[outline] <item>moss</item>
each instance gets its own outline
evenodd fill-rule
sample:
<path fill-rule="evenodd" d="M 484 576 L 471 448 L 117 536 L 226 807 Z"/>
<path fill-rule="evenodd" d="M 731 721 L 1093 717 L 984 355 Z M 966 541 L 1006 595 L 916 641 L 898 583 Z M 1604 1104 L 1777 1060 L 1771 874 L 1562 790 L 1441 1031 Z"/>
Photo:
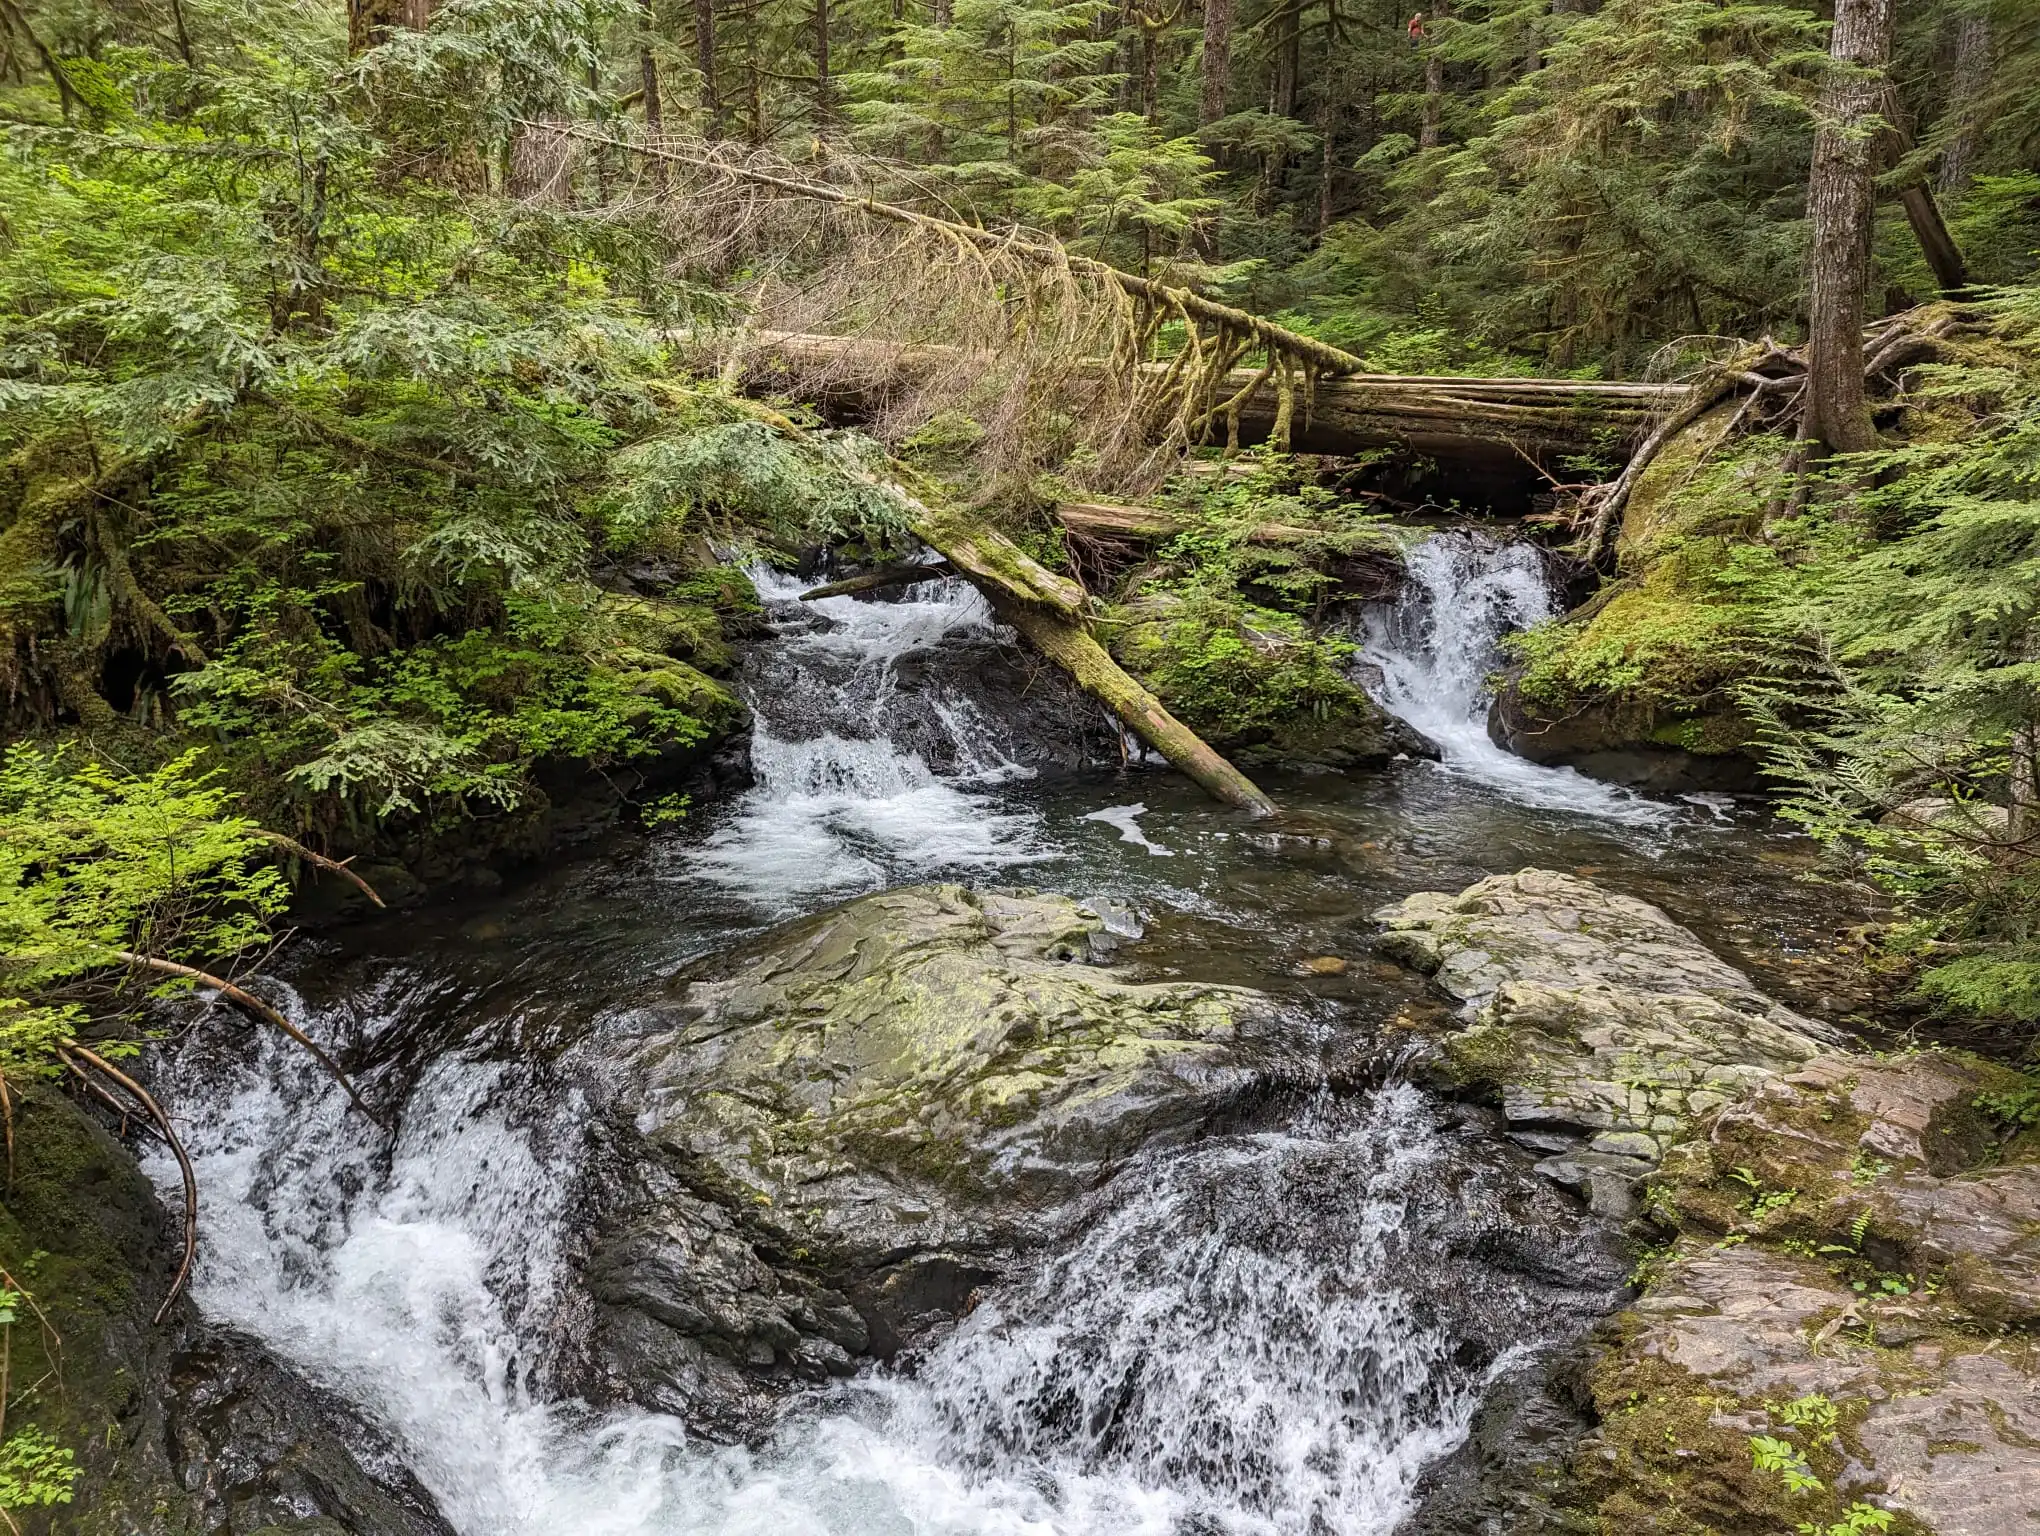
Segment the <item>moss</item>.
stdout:
<path fill-rule="evenodd" d="M 1618 579 L 1575 614 L 1539 627 L 1513 643 L 1522 666 L 1516 689 L 1530 706 L 1556 717 L 1594 704 L 1626 706 L 1642 716 L 1642 738 L 1700 754 L 1721 754 L 1746 748 L 1752 733 L 1725 695 L 1765 644 L 1765 613 L 1750 591 L 1751 569 L 1769 559 L 1759 534 L 1789 445 L 1769 436 L 1744 439 L 1724 451 L 1722 444 L 1734 407 L 1726 407 L 1705 417 L 1674 439 L 1641 477 L 1626 509 L 1617 554 Z"/>
<path fill-rule="evenodd" d="M 145 1387 L 168 1343 L 148 1319 L 168 1284 L 175 1238 L 146 1178 L 114 1139 L 53 1090 L 33 1087 L 16 1100 L 14 1179 L 0 1205 L 0 1264 L 35 1297 L 51 1325 L 47 1330 L 28 1320 L 12 1328 L 10 1425 L 33 1422 L 74 1453 L 83 1476 L 56 1529 L 96 1530 L 98 1513 L 124 1501 L 145 1509 L 157 1508 L 162 1490 L 129 1488 L 138 1471 L 129 1456 L 146 1420 Z"/>
<path fill-rule="evenodd" d="M 1355 658 L 1354 646 L 1341 638 L 1312 634 L 1294 617 L 1255 607 L 1151 600 L 1109 614 L 1106 623 L 1112 657 L 1156 694 L 1169 709 L 1216 748 L 1249 762 L 1296 761 L 1344 768 L 1386 760 L 1399 746 L 1378 708 L 1345 671 Z"/>

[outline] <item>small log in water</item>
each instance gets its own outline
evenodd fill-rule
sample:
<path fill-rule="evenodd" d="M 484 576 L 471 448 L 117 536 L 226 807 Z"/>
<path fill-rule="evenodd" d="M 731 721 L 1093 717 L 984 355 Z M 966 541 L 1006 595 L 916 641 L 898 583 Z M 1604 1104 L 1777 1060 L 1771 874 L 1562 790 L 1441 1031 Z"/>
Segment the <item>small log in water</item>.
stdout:
<path fill-rule="evenodd" d="M 800 601 L 810 601 L 839 596 L 852 595 L 930 580 L 936 580 L 956 573 L 946 561 L 928 563 L 889 565 L 800 593 Z"/>

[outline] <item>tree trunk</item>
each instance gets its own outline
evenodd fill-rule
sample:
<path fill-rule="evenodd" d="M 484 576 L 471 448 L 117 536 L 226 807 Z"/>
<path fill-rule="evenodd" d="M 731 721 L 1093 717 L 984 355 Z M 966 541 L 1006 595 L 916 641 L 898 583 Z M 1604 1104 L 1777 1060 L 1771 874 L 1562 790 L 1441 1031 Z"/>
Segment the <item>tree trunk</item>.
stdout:
<path fill-rule="evenodd" d="M 816 128 L 818 137 L 826 136 L 831 120 L 830 30 L 828 0 L 815 0 L 814 23 L 815 31 L 816 87 Z"/>
<path fill-rule="evenodd" d="M 1335 178 L 1337 167 L 1335 144 L 1337 116 L 1331 101 L 1331 93 L 1327 90 L 1320 115 L 1321 155 L 1316 233 L 1321 240 L 1332 222 L 1335 203 Z"/>
<path fill-rule="evenodd" d="M 1958 18 L 1948 107 L 1955 128 L 1947 138 L 1939 170 L 1939 190 L 1949 195 L 1967 189 L 1976 146 L 1979 105 L 1989 85 L 1993 62 L 1993 37 L 1989 12 L 1982 0 L 1976 0 L 1974 9 Z"/>
<path fill-rule="evenodd" d="M 1810 250 L 1807 426 L 1809 436 L 1834 452 L 1856 452 L 1872 448 L 1877 440 L 1866 399 L 1862 329 L 1871 252 L 1876 137 L 1871 129 L 1886 88 L 1876 73 L 1890 61 L 1896 0 L 1838 0 L 1830 52 L 1838 70 L 1823 87 L 1807 196 L 1812 242 Z"/>
<path fill-rule="evenodd" d="M 1156 126 L 1158 121 L 1160 28 L 1143 15 L 1140 28 L 1141 50 L 1141 61 L 1139 111 L 1150 127 Z"/>
<path fill-rule="evenodd" d="M 651 46 L 650 27 L 650 8 L 648 3 L 645 8 L 647 32 L 639 51 L 644 117 L 648 137 L 655 142 L 663 138 L 663 109 L 660 80 L 657 61 Z"/>
<path fill-rule="evenodd" d="M 1434 37 L 1430 42 L 1425 63 L 1425 85 L 1419 141 L 1419 149 L 1437 148 L 1441 141 L 1442 109 L 1444 90 L 1444 59 L 1438 48 L 1438 39 Z M 1449 5 L 1443 0 L 1437 0 L 1431 15 L 1434 22 L 1446 20 L 1450 15 Z"/>
<path fill-rule="evenodd" d="M 1910 226 L 1935 277 L 1937 286 L 1943 296 L 1961 296 L 1969 287 L 1965 259 L 1945 222 L 1933 190 L 1922 180 L 1905 188 L 1899 195 Z"/>
<path fill-rule="evenodd" d="M 934 515 L 916 505 L 913 532 L 983 591 L 1001 617 L 1113 712 L 1126 728 L 1219 800 L 1257 816 L 1275 815 L 1275 806 L 1255 784 L 1168 711 L 1154 695 L 1117 665 L 1085 625 L 1086 592 L 1079 584 L 1043 568 L 1016 545 L 989 527 Z"/>
<path fill-rule="evenodd" d="M 432 7 L 431 0 L 347 0 L 349 54 L 358 54 L 379 45 L 395 30 L 402 28 L 421 30 L 428 25 Z"/>
<path fill-rule="evenodd" d="M 694 0 L 694 24 L 697 65 L 700 76 L 700 98 L 705 132 L 713 140 L 724 136 L 725 126 L 721 105 L 720 86 L 717 67 L 714 0 Z"/>
<path fill-rule="evenodd" d="M 1224 117 L 1227 112 L 1232 50 L 1233 0 L 1205 0 L 1202 67 L 1202 85 L 1199 125 L 1208 125 Z"/>

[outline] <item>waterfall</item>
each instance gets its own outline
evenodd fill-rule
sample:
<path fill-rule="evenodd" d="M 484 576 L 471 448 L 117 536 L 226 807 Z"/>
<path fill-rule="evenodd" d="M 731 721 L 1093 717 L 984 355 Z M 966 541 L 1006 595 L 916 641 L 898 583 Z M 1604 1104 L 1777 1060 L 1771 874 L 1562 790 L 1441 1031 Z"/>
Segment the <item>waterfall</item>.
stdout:
<path fill-rule="evenodd" d="M 586 1154 L 580 1095 L 537 1092 L 519 1065 L 444 1056 L 411 1089 L 388 1147 L 290 1047 L 265 1034 L 254 1056 L 172 1061 L 167 1085 L 193 1113 L 184 1133 L 205 1191 L 205 1232 L 192 1294 L 207 1315 L 258 1337 L 308 1378 L 354 1404 L 385 1430 L 461 1536 L 1068 1536 L 1386 1536 L 1414 1507 L 1420 1473 L 1462 1440 L 1483 1392 L 1553 1325 L 1537 1281 L 1469 1269 L 1458 1249 L 1469 1209 L 1500 1210 L 1509 1187 L 1465 1163 L 1427 1100 L 1406 1085 L 1305 1113 L 1284 1131 L 1243 1133 L 1145 1155 L 1101 1195 L 1096 1220 L 1062 1255 L 988 1301 L 903 1373 L 869 1373 L 792 1410 L 763 1445 L 730 1448 L 695 1440 L 678 1420 L 638 1410 L 599 1412 L 551 1392 L 549 1362 L 581 1328 L 566 1233 Z M 159 1156 L 149 1171 L 173 1191 L 176 1168 Z M 342 1023 L 294 1013 L 328 1038 Z M 402 1014 L 366 1021 L 375 1033 L 403 1026 Z M 402 1005 L 396 985 L 369 1009 Z"/>
<path fill-rule="evenodd" d="M 1486 787 L 1533 809 L 1576 813 L 1641 827 L 1662 824 L 1672 812 L 1630 791 L 1589 778 L 1569 768 L 1538 766 L 1507 751 L 1489 738 L 1490 678 L 1501 663 L 1503 637 L 1555 616 L 1558 610 L 1544 558 L 1535 545 L 1460 530 L 1433 534 L 1408 552 L 1406 584 L 1398 600 L 1368 614 L 1366 655 L 1378 670 L 1372 689 L 1379 703 L 1439 747 L 1442 771 Z"/>
<path fill-rule="evenodd" d="M 688 861 L 689 875 L 714 882 L 772 913 L 819 893 L 846 895 L 944 871 L 983 871 L 1042 858 L 1035 814 L 1003 804 L 987 790 L 1031 774 L 1003 749 L 1000 726 L 973 705 L 964 689 L 972 661 L 996 640 L 991 612 L 974 587 L 956 580 L 916 583 L 896 601 L 861 601 L 847 596 L 800 603 L 808 583 L 759 566 L 750 572 L 774 628 L 774 642 L 748 655 L 738 686 L 755 719 L 751 754 L 757 782 Z M 923 676 L 904 676 L 910 662 L 928 660 Z"/>

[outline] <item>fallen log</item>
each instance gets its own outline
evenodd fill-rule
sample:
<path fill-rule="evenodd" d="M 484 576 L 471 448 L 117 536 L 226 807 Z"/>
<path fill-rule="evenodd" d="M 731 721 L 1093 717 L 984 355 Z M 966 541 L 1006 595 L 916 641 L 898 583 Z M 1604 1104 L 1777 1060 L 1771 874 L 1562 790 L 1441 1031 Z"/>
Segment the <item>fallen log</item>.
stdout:
<path fill-rule="evenodd" d="M 1258 817 L 1275 816 L 1277 808 L 1253 782 L 1170 713 L 1155 696 L 1117 665 L 1099 642 L 1083 626 L 1063 616 L 999 594 L 991 594 L 996 612 L 1050 659 L 1065 669 L 1081 686 L 1105 703 L 1134 734 L 1154 748 L 1214 797 Z"/>
<path fill-rule="evenodd" d="M 1275 816 L 1276 806 L 1256 785 L 1174 716 L 1155 697 L 1119 666 L 1089 632 L 1090 600 L 1082 584 L 1046 569 L 998 531 L 956 513 L 939 514 L 898 483 L 864 471 L 860 477 L 898 497 L 913 535 L 979 588 L 1000 616 L 1109 709 L 1134 734 L 1217 799 L 1258 817 Z M 762 406 L 752 406 L 753 415 L 796 439 L 802 429 L 782 415 Z"/>
<path fill-rule="evenodd" d="M 1258 817 L 1276 814 L 1274 803 L 1247 777 L 1176 718 L 1146 689 L 1120 667 L 1088 631 L 1089 598 L 1079 583 L 1049 571 L 997 531 L 953 515 L 939 515 L 903 491 L 916 537 L 944 556 L 949 566 L 977 586 L 992 604 L 996 613 L 1108 708 L 1136 736 L 1216 798 Z M 829 587 L 803 594 L 804 600 L 832 594 Z"/>
<path fill-rule="evenodd" d="M 1294 446 L 1310 451 L 1347 453 L 1388 446 L 1408 448 L 1437 458 L 1547 457 L 1591 452 L 1613 441 L 1633 445 L 1686 397 L 1687 386 L 1618 382 L 1351 374 L 1319 376 L 1294 431 Z M 853 410 L 871 404 L 895 389 L 968 366 L 971 357 L 957 346 L 787 332 L 762 332 L 748 339 L 757 359 L 799 375 L 803 388 Z M 1217 392 L 1221 401 L 1240 395 L 1238 428 L 1241 442 L 1264 440 L 1275 432 L 1281 401 L 1270 388 L 1251 389 L 1260 371 L 1242 366 L 1223 377 Z M 1229 429 L 1222 411 L 1211 427 L 1215 440 L 1224 443 Z M 1169 366 L 1155 362 L 1142 367 L 1158 376 Z"/>
<path fill-rule="evenodd" d="M 946 560 L 926 563 L 889 565 L 800 593 L 800 601 L 814 601 L 826 598 L 859 594 L 929 580 L 938 580 L 956 573 Z"/>
<path fill-rule="evenodd" d="M 1115 503 L 1074 502 L 1059 504 L 1057 517 L 1070 532 L 1093 538 L 1148 542 L 1171 538 L 1192 526 L 1189 520 L 1164 509 Z M 1331 530 L 1273 522 L 1255 524 L 1245 535 L 1246 542 L 1265 545 L 1306 544 L 1340 536 Z"/>

